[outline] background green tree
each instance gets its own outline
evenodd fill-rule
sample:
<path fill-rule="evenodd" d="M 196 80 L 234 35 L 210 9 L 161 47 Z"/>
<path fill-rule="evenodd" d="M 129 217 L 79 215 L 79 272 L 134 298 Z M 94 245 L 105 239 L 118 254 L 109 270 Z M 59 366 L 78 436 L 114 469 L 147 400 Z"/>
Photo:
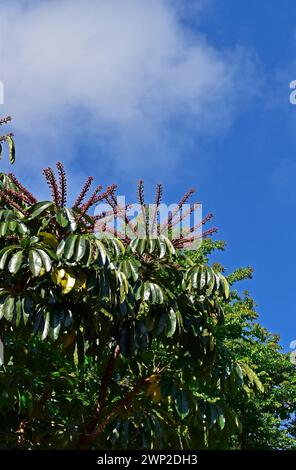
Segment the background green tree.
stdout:
<path fill-rule="evenodd" d="M 252 269 L 248 267 L 238 269 L 226 277 L 231 287 L 228 302 L 224 304 L 225 320 L 220 331 L 226 345 L 235 357 L 236 361 L 250 367 L 255 372 L 263 387 L 262 393 L 257 394 L 244 383 L 232 403 L 233 408 L 239 417 L 241 425 L 240 432 L 235 434 L 228 443 L 227 448 L 252 449 L 296 449 L 295 419 L 296 405 L 296 366 L 290 361 L 290 353 L 285 353 L 280 344 L 280 336 L 271 333 L 258 322 L 258 316 L 255 303 L 248 291 L 244 291 L 240 289 L 239 283 L 252 278 Z M 206 257 L 203 262 L 208 262 L 216 250 L 224 250 L 225 244 L 221 241 L 204 240 L 202 249 Z M 225 442 L 218 438 L 215 445 L 225 448 Z M 220 265 L 216 265 L 223 273 L 225 269 Z"/>
<path fill-rule="evenodd" d="M 248 400 L 240 398 L 236 404 L 236 409 L 239 413 L 243 428 L 238 442 L 241 449 L 296 449 L 296 436 L 293 421 L 296 410 L 296 367 L 291 362 L 289 353 L 284 353 L 279 342 L 279 336 L 271 333 L 258 323 L 258 316 L 255 310 L 255 304 L 248 292 L 244 292 L 241 296 L 234 292 L 232 292 L 233 304 L 226 307 L 225 339 L 239 361 L 240 359 L 249 365 L 257 374 L 264 387 L 264 392 L 258 396 L 246 389 Z M 243 272 L 239 270 L 228 279 L 232 282 L 236 276 L 244 276 Z"/>

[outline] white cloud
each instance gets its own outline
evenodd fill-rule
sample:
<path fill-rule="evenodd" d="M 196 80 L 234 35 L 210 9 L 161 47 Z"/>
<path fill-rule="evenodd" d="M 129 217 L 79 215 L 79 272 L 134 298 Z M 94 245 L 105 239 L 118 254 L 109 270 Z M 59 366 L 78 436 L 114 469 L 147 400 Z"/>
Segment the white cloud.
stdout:
<path fill-rule="evenodd" d="M 173 3 L 163 0 L 92 0 L 0 1 L 2 47 L 0 61 L 0 78 L 5 83 L 5 104 L 0 109 L 13 115 L 15 128 L 25 142 L 22 148 L 37 156 L 37 141 L 31 141 L 32 130 L 38 135 L 38 151 L 42 147 L 42 159 L 56 159 L 61 139 L 87 131 L 88 136 L 98 143 L 112 147 L 114 161 L 121 168 L 139 168 L 146 170 L 154 163 L 160 168 L 168 161 L 177 163 L 178 159 L 175 148 L 175 131 L 169 131 L 177 123 L 189 132 L 213 132 L 228 126 L 244 97 L 253 93 L 251 76 L 253 71 L 253 64 L 242 50 L 228 51 L 216 49 L 207 43 L 206 37 L 196 31 L 186 30 Z M 150 152 L 150 160 L 135 160 L 136 152 Z M 63 143 L 62 150 L 68 160 L 73 149 Z"/>

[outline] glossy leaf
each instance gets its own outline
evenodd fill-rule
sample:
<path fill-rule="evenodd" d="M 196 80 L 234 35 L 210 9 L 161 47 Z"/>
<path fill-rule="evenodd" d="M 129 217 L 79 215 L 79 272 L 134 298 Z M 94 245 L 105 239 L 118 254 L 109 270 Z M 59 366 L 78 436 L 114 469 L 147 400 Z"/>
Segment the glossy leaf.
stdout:
<path fill-rule="evenodd" d="M 188 397 L 188 393 L 184 390 L 176 390 L 175 395 L 175 407 L 178 414 L 182 420 L 186 418 L 188 415 L 190 410 L 189 406 Z"/>
<path fill-rule="evenodd" d="M 40 273 L 42 266 L 42 260 L 40 255 L 37 250 L 31 249 L 29 252 L 29 266 L 33 276 L 38 276 Z"/>
<path fill-rule="evenodd" d="M 8 269 L 10 273 L 15 274 L 19 269 L 21 265 L 23 258 L 23 250 L 19 250 L 21 251 L 16 252 L 11 258 L 8 265 Z"/>
<path fill-rule="evenodd" d="M 50 201 L 44 201 L 39 203 L 38 203 L 33 206 L 32 206 L 31 210 L 32 212 L 30 218 L 31 219 L 35 219 L 48 209 L 52 208 L 54 204 Z"/>

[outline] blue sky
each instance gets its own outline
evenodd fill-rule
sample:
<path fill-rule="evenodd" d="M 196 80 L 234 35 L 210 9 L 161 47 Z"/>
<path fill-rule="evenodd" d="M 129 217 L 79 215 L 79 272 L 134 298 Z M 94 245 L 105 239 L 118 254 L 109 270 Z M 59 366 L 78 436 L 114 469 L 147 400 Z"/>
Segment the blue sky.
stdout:
<path fill-rule="evenodd" d="M 243 284 L 257 300 L 261 322 L 272 331 L 280 334 L 285 348 L 296 338 L 295 263 L 296 222 L 294 212 L 296 201 L 296 107 L 289 103 L 289 83 L 296 78 L 296 3 L 292 0 L 253 0 L 149 1 L 118 0 L 0 1 L 0 77 L 5 87 L 5 104 L 0 106 L 0 114 L 13 114 L 17 148 L 17 161 L 14 171 L 43 198 L 48 193 L 38 174 L 41 168 L 60 160 L 65 162 L 74 190 L 91 173 L 102 184 L 119 183 L 121 192 L 133 200 L 136 181 L 141 177 L 145 179 L 148 196 L 159 180 L 165 185 L 167 202 L 174 202 L 190 187 L 196 187 L 198 200 L 202 202 L 205 212 L 210 211 L 215 215 L 214 224 L 219 227 L 219 237 L 227 241 L 227 250 L 217 257 L 229 273 L 234 267 L 250 265 L 254 267 L 254 279 Z M 9 170 L 8 163 L 2 163 L 2 169 Z"/>

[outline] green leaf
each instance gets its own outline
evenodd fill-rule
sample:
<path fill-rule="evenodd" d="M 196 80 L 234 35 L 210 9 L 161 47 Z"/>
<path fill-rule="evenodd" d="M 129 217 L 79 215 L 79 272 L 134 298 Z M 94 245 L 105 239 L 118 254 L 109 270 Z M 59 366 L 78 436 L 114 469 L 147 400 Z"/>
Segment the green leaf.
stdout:
<path fill-rule="evenodd" d="M 118 272 L 117 275 L 119 283 L 120 297 L 120 301 L 121 303 L 124 301 L 125 297 L 128 292 L 129 288 L 127 280 L 125 274 L 121 272 Z"/>
<path fill-rule="evenodd" d="M 167 320 L 166 335 L 169 338 L 173 336 L 176 330 L 177 320 L 175 311 L 172 308 L 168 314 Z"/>
<path fill-rule="evenodd" d="M 161 259 L 162 258 L 166 255 L 166 252 L 167 246 L 164 239 L 160 238 L 159 240 L 160 252 L 159 258 Z"/>
<path fill-rule="evenodd" d="M 129 260 L 129 262 L 131 274 L 131 278 L 132 278 L 135 283 L 139 277 L 138 268 L 136 261 L 132 259 Z"/>
<path fill-rule="evenodd" d="M 220 273 L 218 273 L 219 278 L 220 280 L 220 284 L 221 292 L 225 299 L 227 300 L 229 297 L 229 285 L 225 277 Z"/>
<path fill-rule="evenodd" d="M 21 321 L 22 317 L 22 302 L 21 298 L 18 297 L 15 303 L 15 325 L 18 327 Z"/>
<path fill-rule="evenodd" d="M 137 266 L 134 260 L 130 259 L 126 259 L 119 264 L 119 269 L 125 274 L 128 279 L 131 278 L 134 282 L 137 281 L 138 277 L 138 271 Z"/>
<path fill-rule="evenodd" d="M 161 236 L 161 237 L 165 242 L 167 248 L 167 252 L 168 251 L 170 255 L 174 255 L 175 253 L 175 249 L 173 245 L 170 240 L 166 237 L 162 235 Z"/>
<path fill-rule="evenodd" d="M 197 284 L 196 286 L 198 290 L 200 293 L 203 292 L 203 291 L 206 286 L 207 278 L 207 274 L 206 267 L 204 266 L 200 266 L 198 272 L 197 280 Z"/>
<path fill-rule="evenodd" d="M 44 250 L 38 249 L 37 250 L 41 258 L 42 262 L 42 264 L 46 272 L 49 272 L 51 269 L 52 265 L 51 260 L 49 256 Z"/>
<path fill-rule="evenodd" d="M 0 321 L 3 318 L 4 314 L 4 305 L 5 299 L 0 298 Z"/>
<path fill-rule="evenodd" d="M 149 238 L 147 242 L 147 245 L 148 251 L 151 255 L 153 253 L 156 247 L 157 243 L 157 239 L 155 238 Z"/>
<path fill-rule="evenodd" d="M 10 221 L 8 224 L 9 231 L 14 232 L 17 226 L 17 221 L 13 220 L 15 221 Z"/>
<path fill-rule="evenodd" d="M 74 257 L 74 258 L 76 261 L 80 261 L 83 257 L 85 253 L 86 249 L 86 238 L 83 236 L 78 236 L 75 244 Z"/>
<path fill-rule="evenodd" d="M 26 225 L 22 222 L 21 222 L 17 224 L 19 225 L 18 226 L 17 228 L 20 235 L 25 235 L 28 231 L 28 229 Z"/>
<path fill-rule="evenodd" d="M 106 250 L 104 245 L 100 240 L 96 239 L 96 243 L 101 259 L 102 264 L 104 265 L 105 264 L 107 255 Z"/>
<path fill-rule="evenodd" d="M 146 246 L 146 238 L 142 238 L 140 239 L 139 240 L 137 246 L 137 251 L 141 254 L 143 254 L 145 250 Z"/>
<path fill-rule="evenodd" d="M 155 285 L 153 283 L 149 283 L 150 295 L 151 303 L 157 303 L 158 296 L 157 295 L 157 291 Z"/>
<path fill-rule="evenodd" d="M 39 237 L 34 235 L 30 237 L 29 242 L 30 246 L 36 245 L 39 241 Z"/>
<path fill-rule="evenodd" d="M 24 325 L 26 325 L 30 316 L 35 312 L 35 306 L 31 298 L 27 296 L 25 296 L 22 300 L 22 307 L 23 319 Z"/>
<path fill-rule="evenodd" d="M 65 228 L 68 226 L 69 222 L 67 216 L 67 215 L 64 208 L 62 208 L 58 210 L 56 214 L 56 220 L 59 225 L 63 228 Z"/>
<path fill-rule="evenodd" d="M 245 377 L 247 377 L 252 387 L 253 386 L 255 385 L 257 389 L 261 392 L 264 392 L 264 388 L 263 385 L 254 370 L 245 363 L 239 363 L 241 364 L 236 367 L 238 368 L 239 366 L 242 370 Z"/>
<path fill-rule="evenodd" d="M 15 274 L 19 269 L 21 265 L 23 257 L 23 250 L 21 250 L 17 252 L 12 256 L 8 265 L 8 269 L 10 273 Z"/>
<path fill-rule="evenodd" d="M 29 266 L 32 273 L 35 277 L 39 275 L 42 267 L 42 260 L 39 254 L 36 250 L 32 249 L 29 252 Z"/>
<path fill-rule="evenodd" d="M 140 291 L 141 299 L 145 301 L 149 300 L 151 291 L 150 286 L 150 285 L 149 281 L 147 281 L 141 286 Z"/>
<path fill-rule="evenodd" d="M 154 283 L 154 286 L 156 290 L 157 296 L 157 302 L 161 304 L 164 302 L 164 297 L 163 292 L 160 286 Z"/>
<path fill-rule="evenodd" d="M 220 429 L 223 430 L 225 426 L 226 421 L 225 417 L 223 413 L 220 413 L 218 417 L 218 424 Z"/>
<path fill-rule="evenodd" d="M 58 246 L 56 250 L 56 253 L 58 257 L 62 255 L 64 251 L 65 245 L 65 240 L 61 240 L 61 241 Z"/>
<path fill-rule="evenodd" d="M 119 264 L 119 268 L 125 275 L 128 279 L 131 275 L 130 265 L 128 261 L 128 260 L 124 260 Z"/>
<path fill-rule="evenodd" d="M 43 251 L 48 254 L 52 263 L 52 260 L 58 261 L 58 256 L 57 258 L 56 252 L 55 252 L 47 247 L 45 245 L 42 250 Z"/>
<path fill-rule="evenodd" d="M 14 246 L 6 247 L 2 250 L 1 249 L 0 256 L 1 256 L 0 263 L 0 268 L 2 271 L 5 267 L 6 262 L 8 257 L 10 253 L 16 249 L 17 247 L 16 245 L 12 245 Z"/>
<path fill-rule="evenodd" d="M 31 210 L 33 210 L 31 215 L 30 218 L 30 219 L 34 219 L 36 218 L 42 213 L 48 209 L 54 206 L 54 203 L 50 201 L 43 201 L 32 206 Z"/>
<path fill-rule="evenodd" d="M 0 236 L 3 237 L 6 235 L 8 228 L 8 222 L 4 222 L 0 224 Z"/>
<path fill-rule="evenodd" d="M 61 326 L 61 322 L 60 315 L 58 312 L 55 312 L 52 316 L 50 323 L 50 327 L 49 334 L 50 332 L 50 337 L 55 341 L 58 339 Z"/>
<path fill-rule="evenodd" d="M 175 407 L 178 414 L 182 420 L 186 418 L 186 416 L 188 416 L 190 410 L 189 409 L 188 393 L 184 390 L 176 389 L 175 392 Z"/>
<path fill-rule="evenodd" d="M 72 210 L 68 209 L 69 208 L 64 208 L 65 213 L 67 218 L 68 219 L 71 231 L 74 232 L 76 230 L 77 226 L 77 224 L 74 216 Z"/>
<path fill-rule="evenodd" d="M 125 252 L 125 248 L 121 240 L 115 238 L 111 238 L 107 240 L 110 242 L 108 243 L 112 245 L 114 252 L 116 257 L 120 257 L 119 256 L 124 254 Z"/>
<path fill-rule="evenodd" d="M 237 377 L 238 385 L 241 386 L 242 386 L 243 382 L 243 372 L 241 367 L 238 363 L 234 369 Z"/>
<path fill-rule="evenodd" d="M 4 317 L 5 317 L 7 321 L 11 322 L 13 318 L 14 310 L 14 297 L 10 296 L 8 296 L 5 301 L 3 307 L 4 313 Z"/>
<path fill-rule="evenodd" d="M 65 258 L 69 260 L 73 255 L 74 253 L 75 245 L 78 235 L 72 235 L 68 236 L 65 242 L 64 253 Z"/>
<path fill-rule="evenodd" d="M 133 238 L 135 239 L 132 239 L 129 245 L 129 247 L 134 254 L 136 252 L 139 241 L 139 239 L 137 238 Z"/>
<path fill-rule="evenodd" d="M 44 321 L 44 325 L 42 334 L 41 339 L 44 340 L 45 340 L 48 335 L 50 326 L 50 312 L 48 311 L 43 314 Z"/>

